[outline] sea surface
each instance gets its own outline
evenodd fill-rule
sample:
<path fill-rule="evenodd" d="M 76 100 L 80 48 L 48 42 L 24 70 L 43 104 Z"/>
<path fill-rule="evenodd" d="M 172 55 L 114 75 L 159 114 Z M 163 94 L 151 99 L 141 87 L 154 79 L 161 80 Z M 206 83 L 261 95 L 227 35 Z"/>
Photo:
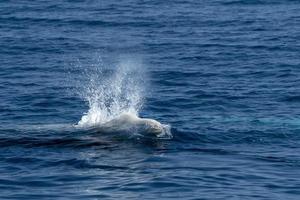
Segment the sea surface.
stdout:
<path fill-rule="evenodd" d="M 205 199 L 268 199 L 299 200 L 300 194 L 300 0 L 122 0 L 98 1 L 94 0 L 55 1 L 1 0 L 0 5 L 0 200 L 17 199 L 28 200 L 55 199 L 61 200 L 68 199 L 184 199 L 188 200 Z M 118 131 L 106 131 L 100 128 L 104 123 L 125 112 L 138 117 L 158 120 L 166 129 L 166 135 L 160 137 L 131 129 Z"/>

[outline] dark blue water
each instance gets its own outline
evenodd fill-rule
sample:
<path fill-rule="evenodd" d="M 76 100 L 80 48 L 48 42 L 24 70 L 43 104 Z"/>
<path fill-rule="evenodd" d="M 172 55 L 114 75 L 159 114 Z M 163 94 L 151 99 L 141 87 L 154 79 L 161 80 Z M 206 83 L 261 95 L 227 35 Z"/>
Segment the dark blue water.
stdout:
<path fill-rule="evenodd" d="M 0 3 L 0 199 L 197 199 L 300 199 L 300 12 L 300 2 L 296 0 L 209 0 L 139 1 L 135 0 L 121 1 L 13 1 L 5 0 Z M 147 81 L 142 82 L 145 91 L 140 116 L 155 119 L 172 127 L 173 139 L 133 137 L 127 135 L 102 133 L 95 130 L 82 130 L 73 127 L 89 109 L 86 99 L 82 97 L 92 73 L 101 79 L 113 72 L 124 58 L 143 63 L 139 69 Z M 100 73 L 98 69 L 104 67 L 110 72 Z"/>

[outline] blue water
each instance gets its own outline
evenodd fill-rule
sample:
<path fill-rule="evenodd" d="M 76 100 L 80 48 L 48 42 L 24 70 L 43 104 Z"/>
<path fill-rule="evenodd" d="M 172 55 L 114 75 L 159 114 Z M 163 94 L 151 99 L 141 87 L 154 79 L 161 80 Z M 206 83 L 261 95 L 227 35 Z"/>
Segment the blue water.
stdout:
<path fill-rule="evenodd" d="M 300 199 L 300 2 L 296 0 L 205 0 L 201 1 L 191 0 L 160 1 L 156 0 L 100 1 L 13 1 L 5 0 L 0 3 L 0 199 L 208 199 Z M 103 96 L 94 97 L 90 89 L 99 94 L 98 87 L 104 89 L 102 82 L 115 74 L 121 64 L 130 69 L 128 80 L 135 80 L 134 84 L 121 88 L 123 92 L 140 90 L 138 116 L 154 119 L 171 127 L 172 138 L 165 139 L 129 133 L 103 133 L 96 129 L 76 128 L 76 124 L 90 111 L 89 96 L 99 103 Z M 103 95 L 108 95 L 105 103 L 110 103 L 110 92 L 119 89 L 112 84 L 111 90 L 106 90 Z M 123 103 L 133 99 L 134 95 L 120 96 Z"/>

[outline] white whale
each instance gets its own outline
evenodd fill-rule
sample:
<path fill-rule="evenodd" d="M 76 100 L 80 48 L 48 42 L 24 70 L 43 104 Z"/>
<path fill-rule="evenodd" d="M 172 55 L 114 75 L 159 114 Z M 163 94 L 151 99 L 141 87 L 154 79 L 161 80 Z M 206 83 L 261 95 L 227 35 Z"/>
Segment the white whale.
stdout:
<path fill-rule="evenodd" d="M 132 131 L 135 131 L 139 133 L 146 134 L 151 136 L 155 136 L 159 137 L 164 136 L 171 136 L 168 125 L 163 125 L 159 122 L 153 119 L 145 118 L 140 118 L 135 115 L 128 113 L 123 113 L 117 117 L 103 124 L 99 127 L 101 131 L 108 132 Z"/>

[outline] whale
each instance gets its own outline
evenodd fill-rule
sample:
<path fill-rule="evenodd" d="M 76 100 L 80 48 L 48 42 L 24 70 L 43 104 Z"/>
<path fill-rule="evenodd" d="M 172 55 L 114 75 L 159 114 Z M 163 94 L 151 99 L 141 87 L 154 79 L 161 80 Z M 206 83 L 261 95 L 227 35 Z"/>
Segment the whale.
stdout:
<path fill-rule="evenodd" d="M 98 128 L 99 131 L 104 132 L 134 132 L 143 134 L 143 135 L 160 137 L 164 135 L 170 135 L 170 134 L 166 125 L 164 125 L 157 121 L 153 119 L 147 118 L 141 118 L 133 114 L 129 113 L 124 113 L 120 115 L 109 121 L 102 124 Z"/>

